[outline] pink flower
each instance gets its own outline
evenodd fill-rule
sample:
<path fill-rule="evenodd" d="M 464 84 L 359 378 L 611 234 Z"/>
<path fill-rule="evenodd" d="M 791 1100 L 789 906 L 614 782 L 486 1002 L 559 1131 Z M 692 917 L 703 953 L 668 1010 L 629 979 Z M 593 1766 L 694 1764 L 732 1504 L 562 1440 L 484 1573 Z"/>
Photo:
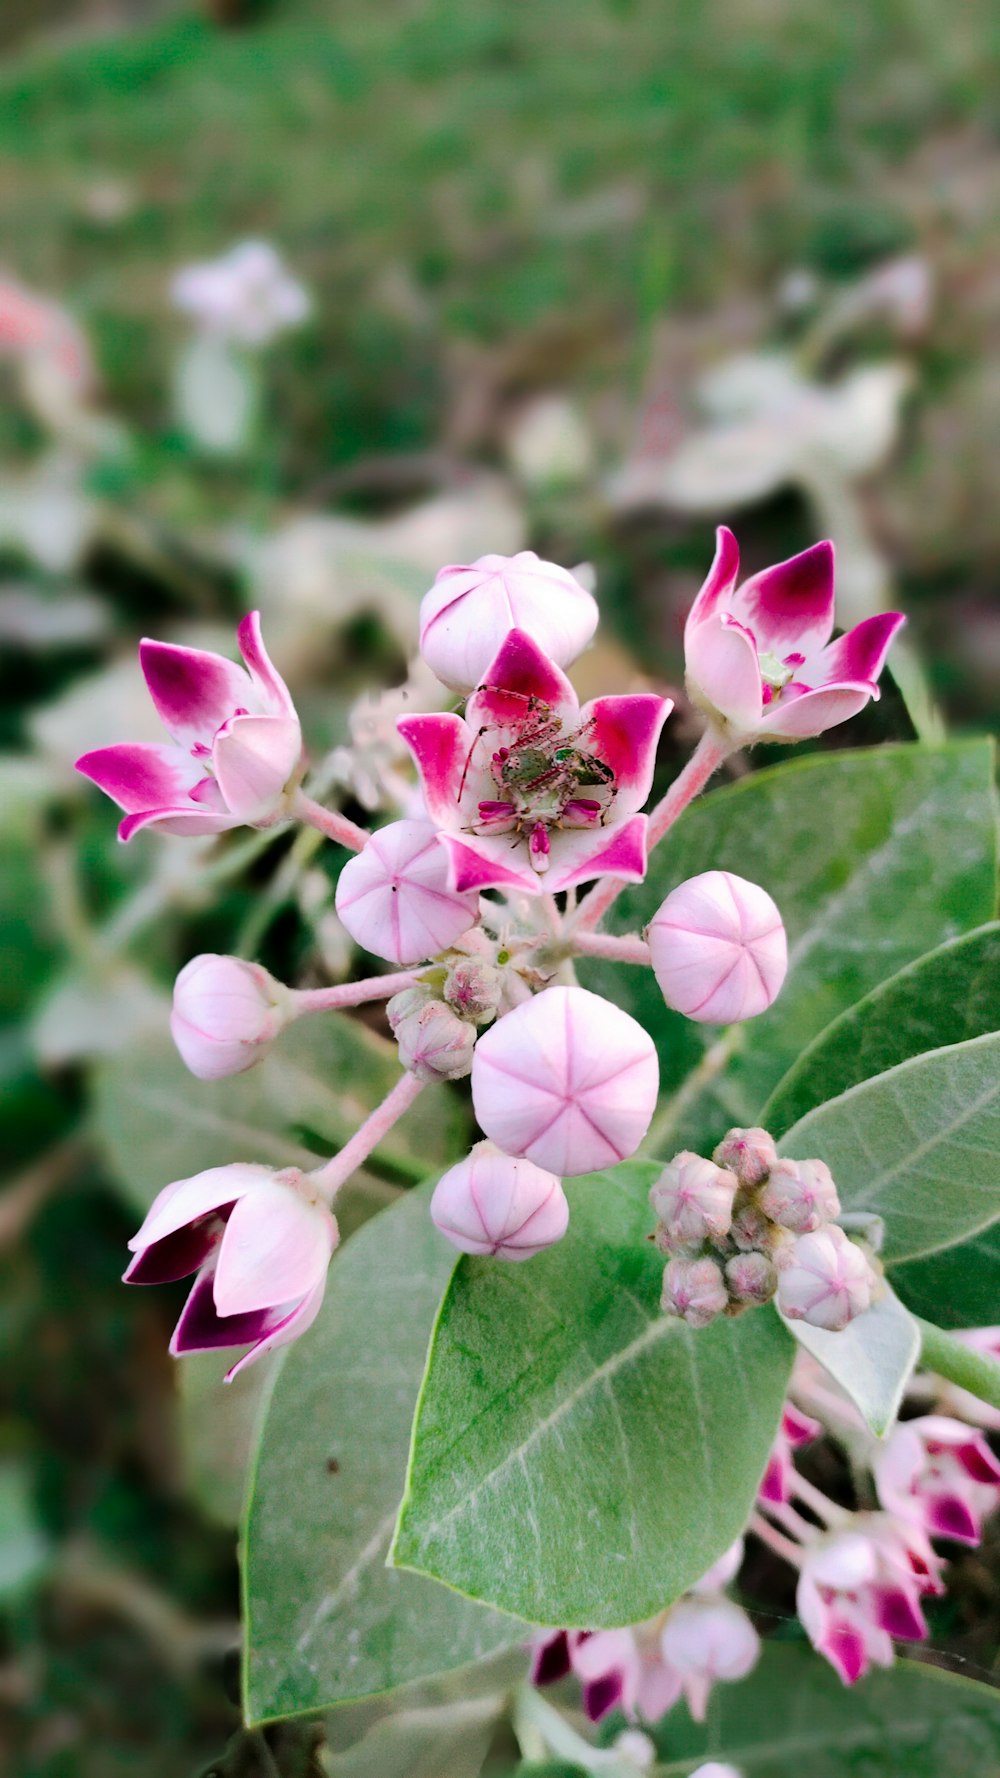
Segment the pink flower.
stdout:
<path fill-rule="evenodd" d="M 599 996 L 577 987 L 552 987 L 504 1015 L 477 1042 L 472 1067 L 473 1108 L 481 1128 L 505 1153 L 525 1157 L 558 1176 L 575 1175 L 615 1164 L 634 1153 L 649 1126 L 658 1092 L 658 1063 L 652 1039 L 628 1014 Z"/>
<path fill-rule="evenodd" d="M 794 1474 L 793 1451 L 819 1437 L 823 1431 L 822 1424 L 799 1410 L 792 1402 L 785 1402 L 781 1423 L 758 1492 L 761 1501 L 784 1504 L 792 1499 L 791 1483 Z"/>
<path fill-rule="evenodd" d="M 720 1264 L 710 1256 L 696 1259 L 676 1258 L 669 1260 L 664 1272 L 660 1306 L 664 1313 L 683 1319 L 690 1327 L 698 1329 L 706 1327 L 729 1306 L 729 1294 Z"/>
<path fill-rule="evenodd" d="M 510 631 L 516 629 L 526 634 L 550 660 L 563 667 L 573 662 L 591 639 L 598 623 L 598 608 L 592 595 L 569 572 L 528 550 L 511 557 L 487 554 L 470 566 L 442 567 L 420 607 L 420 650 L 424 659 L 444 685 L 466 692 L 479 684 Z"/>
<path fill-rule="evenodd" d="M 1000 1465 L 982 1433 L 944 1415 L 929 1415 L 898 1423 L 872 1460 L 879 1500 L 887 1511 L 933 1535 L 973 1545 L 980 1543 L 983 1518 L 1000 1506 Z"/>
<path fill-rule="evenodd" d="M 661 1653 L 666 1666 L 678 1679 L 693 1720 L 704 1721 L 712 1686 L 719 1681 L 733 1681 L 743 1678 L 754 1667 L 759 1655 L 759 1639 L 746 1613 L 739 1605 L 723 1597 L 703 1597 L 695 1595 L 681 1600 L 668 1613 L 661 1635 Z"/>
<path fill-rule="evenodd" d="M 360 853 L 350 858 L 341 871 L 336 890 L 335 909 L 350 934 L 366 951 L 401 965 L 427 960 L 447 948 L 474 924 L 478 910 L 478 895 L 470 890 L 460 893 L 449 887 L 449 861 L 434 827 L 426 821 L 406 820 L 389 824 L 375 832 Z"/>
<path fill-rule="evenodd" d="M 227 1380 L 256 1358 L 298 1337 L 314 1320 L 322 1301 L 328 1264 L 339 1238 L 337 1222 L 306 1176 L 292 1168 L 277 1172 L 264 1166 L 240 1163 L 208 1170 L 167 1186 L 157 1197 L 129 1248 L 136 1254 L 124 1276 L 127 1283 L 160 1284 L 198 1273 L 171 1340 L 172 1355 L 246 1345 L 252 1349 L 229 1371 Z"/>
<path fill-rule="evenodd" d="M 928 1633 L 920 1602 L 923 1594 L 941 1592 L 940 1561 L 920 1533 L 882 1515 L 856 1515 L 854 1527 L 820 1539 L 806 1550 L 797 1589 L 797 1612 L 813 1645 L 831 1663 L 845 1684 L 853 1684 L 866 1673 L 872 1663 L 888 1668 L 894 1662 L 893 1638 L 914 1642 L 925 1638 Z"/>
<path fill-rule="evenodd" d="M 525 632 L 512 629 L 467 705 L 465 720 L 453 713 L 421 714 L 401 719 L 399 726 L 420 771 L 429 817 L 440 829 L 451 860 L 453 885 L 460 893 L 494 886 L 536 893 L 561 891 L 605 873 L 640 881 L 646 869 L 646 817 L 637 813 L 650 790 L 657 740 L 671 702 L 649 694 L 603 697 L 581 707 L 566 677 Z"/>
<path fill-rule="evenodd" d="M 708 871 L 683 882 L 668 895 L 651 921 L 647 934 L 653 969 L 667 1005 L 698 1022 L 727 1024 L 759 1015 L 771 1005 L 781 988 L 787 968 L 787 942 L 782 920 L 774 901 L 762 888 L 728 871 Z"/>
<path fill-rule="evenodd" d="M 36 294 L 9 276 L 0 275 L 0 355 L 24 361 L 39 359 L 52 363 L 68 385 L 81 394 L 93 387 L 95 376 L 91 355 L 86 339 L 68 312 L 49 299 Z"/>
<path fill-rule="evenodd" d="M 287 991 L 260 965 L 224 955 L 202 954 L 192 959 L 179 973 L 174 988 L 171 1032 L 180 1055 L 191 1072 L 202 1080 L 215 1080 L 245 1071 L 264 1058 L 286 1021 Z"/>
<path fill-rule="evenodd" d="M 650 1203 L 662 1227 L 658 1232 L 658 1240 L 665 1251 L 673 1251 L 678 1245 L 689 1244 L 697 1246 L 707 1239 L 719 1239 L 727 1234 L 731 1224 L 734 1198 L 739 1184 L 735 1174 L 689 1151 L 682 1151 L 669 1162 L 649 1191 Z"/>
<path fill-rule="evenodd" d="M 284 814 L 285 794 L 299 767 L 302 748 L 300 726 L 289 692 L 268 657 L 260 635 L 259 613 L 245 616 L 236 633 L 245 668 L 213 653 L 145 639 L 140 645 L 140 662 L 153 701 L 174 745 L 129 743 L 94 750 L 77 761 L 77 768 L 127 811 L 118 835 L 125 842 L 142 827 L 156 825 L 169 834 L 212 835 L 242 825 L 268 827 Z"/>
<path fill-rule="evenodd" d="M 431 1204 L 431 1217 L 438 1229 L 461 1251 L 515 1261 L 527 1260 L 562 1238 L 568 1225 L 569 1208 L 559 1179 L 525 1159 L 515 1159 L 499 1152 L 490 1142 L 480 1142 L 467 1158 L 444 1174 L 436 1187 Z"/>
<path fill-rule="evenodd" d="M 866 619 L 837 641 L 830 641 L 834 625 L 834 545 L 823 541 L 787 561 L 759 573 L 738 588 L 739 552 L 735 538 L 726 527 L 718 528 L 716 557 L 688 618 L 684 637 L 689 696 L 741 746 L 757 740 L 794 741 L 817 735 L 858 713 L 879 692 L 877 683 L 891 640 L 904 619 L 899 613 L 879 614 Z"/>
<path fill-rule="evenodd" d="M 831 1224 L 795 1239 L 787 1260 L 779 1260 L 778 1305 L 783 1315 L 792 1320 L 802 1319 L 815 1326 L 837 1332 L 870 1307 L 874 1279 L 871 1267 L 861 1248 L 849 1239 L 837 1225 Z"/>

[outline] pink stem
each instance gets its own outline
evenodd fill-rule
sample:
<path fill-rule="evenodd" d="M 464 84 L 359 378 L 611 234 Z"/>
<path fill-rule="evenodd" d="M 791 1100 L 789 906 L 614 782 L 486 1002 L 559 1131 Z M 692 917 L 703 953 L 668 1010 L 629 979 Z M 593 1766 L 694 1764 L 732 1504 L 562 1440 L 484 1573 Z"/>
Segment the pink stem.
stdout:
<path fill-rule="evenodd" d="M 835 1528 L 845 1525 L 851 1516 L 847 1511 L 831 1500 L 818 1488 L 795 1470 L 790 1486 L 793 1492 L 802 1503 L 810 1508 L 825 1525 Z"/>
<path fill-rule="evenodd" d="M 416 1100 L 426 1083 L 410 1072 L 405 1072 L 378 1108 L 373 1112 L 344 1147 L 321 1168 L 309 1175 L 330 1203 L 346 1181 L 370 1155 L 389 1131 Z"/>
<path fill-rule="evenodd" d="M 328 838 L 354 852 L 360 852 L 368 842 L 370 834 L 337 811 L 327 809 L 299 789 L 291 801 L 290 812 L 300 820 L 320 831 Z"/>
<path fill-rule="evenodd" d="M 649 966 L 651 961 L 648 944 L 639 935 L 617 936 L 601 933 L 578 931 L 572 937 L 572 947 L 575 954 L 590 956 L 626 963 Z"/>
<path fill-rule="evenodd" d="M 786 1531 L 803 1543 L 808 1543 L 817 1537 L 817 1528 L 796 1511 L 790 1503 L 767 1501 L 766 1510 L 784 1526 Z"/>
<path fill-rule="evenodd" d="M 649 817 L 647 847 L 649 853 L 662 840 L 684 809 L 704 787 L 714 772 L 732 750 L 710 727 L 704 733 L 694 753 Z M 608 877 L 589 892 L 581 904 L 571 928 L 574 934 L 595 928 L 628 883 L 623 879 Z"/>
<path fill-rule="evenodd" d="M 293 991 L 293 1017 L 360 1005 L 369 1002 L 387 999 L 414 984 L 418 978 L 414 971 L 402 971 L 330 987 Z"/>
<path fill-rule="evenodd" d="M 794 1541 L 786 1537 L 773 1526 L 759 1513 L 753 1513 L 749 1521 L 749 1529 L 775 1553 L 797 1568 L 801 1567 L 803 1558 L 802 1550 Z"/>

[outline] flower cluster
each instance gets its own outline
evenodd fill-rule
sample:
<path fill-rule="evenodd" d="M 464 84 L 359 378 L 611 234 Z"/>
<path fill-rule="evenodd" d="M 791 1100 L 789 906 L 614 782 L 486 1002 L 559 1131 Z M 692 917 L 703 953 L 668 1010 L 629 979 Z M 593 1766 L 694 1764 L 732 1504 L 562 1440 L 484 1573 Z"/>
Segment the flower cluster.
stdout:
<path fill-rule="evenodd" d="M 770 894 L 732 872 L 709 870 L 673 888 L 643 934 L 613 936 L 597 929 L 621 887 L 644 876 L 649 852 L 735 744 L 752 739 L 751 688 L 771 739 L 818 733 L 872 696 L 889 632 L 817 653 L 832 628 L 832 551 L 823 545 L 735 590 L 735 545 L 727 532 L 694 614 L 688 661 L 693 690 L 711 718 L 696 754 L 648 815 L 658 740 L 672 704 L 649 689 L 579 701 L 564 670 L 591 640 L 598 616 L 592 595 L 571 573 L 528 552 L 442 569 L 420 609 L 422 665 L 465 699 L 463 711 L 408 708 L 396 725 L 417 776 L 413 782 L 380 728 L 376 759 L 338 756 L 336 778 L 371 808 L 394 800 L 400 817 L 370 832 L 307 794 L 302 730 L 288 689 L 265 650 L 256 613 L 239 625 L 242 666 L 203 650 L 144 640 L 139 660 L 171 745 L 115 744 L 84 755 L 78 767 L 123 807 L 122 840 L 147 827 L 193 837 L 299 819 L 351 853 L 337 876 L 336 914 L 350 941 L 391 970 L 329 988 L 292 989 L 244 960 L 209 954 L 190 960 L 177 978 L 171 1029 L 191 1072 L 211 1080 L 255 1066 L 294 1018 L 383 1000 L 404 1074 L 341 1152 L 307 1176 L 240 1163 L 166 1187 L 136 1238 L 130 1282 L 197 1274 L 173 1347 L 250 1345 L 249 1358 L 301 1330 L 315 1312 L 335 1240 L 334 1197 L 427 1084 L 468 1077 L 482 1140 L 440 1180 L 431 1212 L 441 1233 L 462 1251 L 522 1262 L 562 1237 L 570 1211 L 562 1181 L 631 1157 L 645 1138 L 658 1095 L 658 1061 L 651 1036 L 618 1006 L 576 984 L 574 958 L 597 956 L 652 970 L 668 1005 L 696 1021 L 727 1024 L 763 1013 L 780 990 L 788 962 L 784 926 Z M 868 1262 L 832 1224 L 836 1195 L 823 1197 L 820 1163 L 780 1163 L 769 1153 L 766 1182 L 729 1150 L 713 1164 L 685 1155 L 667 1169 L 655 1193 L 669 1263 L 666 1304 L 693 1323 L 774 1293 L 787 1313 L 839 1326 L 867 1304 Z M 176 294 L 215 333 L 256 344 L 304 311 L 277 261 L 247 247 L 215 267 L 190 269 Z"/>
<path fill-rule="evenodd" d="M 704 1721 L 713 1684 L 742 1679 L 754 1666 L 759 1654 L 759 1638 L 746 1612 L 724 1593 L 743 1561 L 742 1538 L 680 1600 L 651 1621 L 631 1628 L 594 1631 L 557 1631 L 540 1636 L 534 1648 L 532 1682 L 544 1686 L 572 1673 L 581 1681 L 584 1710 L 592 1722 L 619 1708 L 633 1721 L 657 1722 L 683 1696 L 694 1720 Z"/>
<path fill-rule="evenodd" d="M 658 1219 L 654 1240 L 667 1256 L 661 1303 L 663 1310 L 700 1329 L 723 1313 L 732 1315 L 775 1298 L 784 1316 L 837 1332 L 869 1308 L 878 1278 L 866 1251 L 835 1223 L 841 1209 L 834 1181 L 822 1160 L 779 1159 L 773 1140 L 765 1130 L 733 1128 L 715 1150 L 712 1161 L 685 1150 L 674 1157 L 650 1190 L 650 1201 Z"/>
<path fill-rule="evenodd" d="M 930 1541 L 938 1537 L 974 1546 L 979 1542 L 985 1517 L 1000 1507 L 1000 1464 L 979 1428 L 940 1411 L 898 1421 L 884 1440 L 875 1439 L 849 1401 L 811 1359 L 801 1353 L 793 1377 L 793 1391 L 761 1486 L 751 1527 L 764 1543 L 798 1570 L 797 1610 L 808 1637 L 848 1685 L 856 1682 L 874 1665 L 892 1665 L 894 1640 L 921 1641 L 928 1635 L 922 1600 L 942 1594 L 944 1561 Z M 847 1446 L 856 1477 L 867 1469 L 879 1510 L 847 1511 L 798 1471 L 793 1454 L 826 1432 Z M 911 1386 L 914 1394 L 930 1392 L 947 1400 L 947 1388 L 919 1376 Z M 969 1414 L 990 1421 L 993 1412 L 969 1396 Z"/>

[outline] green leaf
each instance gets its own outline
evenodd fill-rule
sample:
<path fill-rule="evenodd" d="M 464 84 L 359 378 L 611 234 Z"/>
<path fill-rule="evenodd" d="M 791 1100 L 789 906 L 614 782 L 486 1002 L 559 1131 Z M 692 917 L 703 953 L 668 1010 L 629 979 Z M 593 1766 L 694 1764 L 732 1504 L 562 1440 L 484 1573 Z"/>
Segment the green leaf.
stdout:
<path fill-rule="evenodd" d="M 1000 1147 L 1000 1032 L 923 1054 L 854 1087 L 808 1114 L 783 1138 L 782 1150 L 795 1158 L 820 1157 L 830 1166 L 845 1211 L 863 1210 L 882 1216 L 887 1224 L 883 1257 L 890 1263 L 937 1251 L 987 1227 L 1000 1213 L 1000 1181 L 995 1158 Z"/>
<path fill-rule="evenodd" d="M 969 1240 L 927 1257 L 892 1266 L 893 1287 L 912 1311 L 946 1328 L 980 1327 L 996 1323 L 1000 1301 L 1000 1223 L 999 1219 Z"/>
<path fill-rule="evenodd" d="M 732 1763 L 745 1778 L 944 1778 L 987 1778 L 996 1772 L 1000 1741 L 1000 1690 L 926 1665 L 899 1661 L 890 1671 L 875 1671 L 855 1687 L 845 1688 L 828 1664 L 805 1647 L 774 1643 L 765 1646 L 760 1663 L 745 1683 L 715 1687 L 706 1724 L 695 1725 L 679 1711 L 671 1712 L 654 1733 L 663 1763 L 655 1767 L 657 1778 L 687 1778 L 701 1762 L 711 1759 Z"/>
<path fill-rule="evenodd" d="M 208 1518 L 228 1526 L 238 1524 L 242 1510 L 247 1471 L 256 1442 L 264 1401 L 271 1387 L 278 1354 L 260 1359 L 226 1384 L 218 1351 L 189 1354 L 177 1368 L 180 1456 L 187 1490 Z"/>
<path fill-rule="evenodd" d="M 525 1625 L 474 1606 L 445 1590 L 387 1568 L 386 1557 L 402 1484 L 409 1433 L 429 1334 L 455 1255 L 429 1221 L 430 1186 L 413 1191 L 360 1230 L 334 1259 L 324 1307 L 314 1328 L 290 1351 L 278 1377 L 264 1426 L 247 1515 L 243 1556 L 246 1639 L 245 1708 L 251 1723 L 322 1709 L 465 1665 L 526 1637 Z"/>
<path fill-rule="evenodd" d="M 996 819 L 991 743 L 974 739 L 936 747 L 900 746 L 799 758 L 711 793 L 687 810 L 663 846 L 653 856 L 645 881 L 620 896 L 611 921 L 615 931 L 633 930 L 649 921 L 665 895 L 684 878 L 712 868 L 730 869 L 759 882 L 775 897 L 789 932 L 789 976 L 774 1007 L 739 1032 L 740 1049 L 721 1077 L 686 1098 L 669 1134 L 671 1145 L 701 1147 L 718 1139 L 728 1125 L 756 1122 L 767 1097 L 812 1039 L 839 1014 L 892 973 L 939 944 L 994 917 Z M 697 1026 L 666 1010 L 651 972 L 588 960 L 580 966 L 581 981 L 628 1009 L 657 1038 L 665 1093 L 674 1092 L 718 1036 L 718 1027 Z"/>
<path fill-rule="evenodd" d="M 907 1383 L 920 1356 L 920 1334 L 915 1322 L 887 1285 L 871 1309 L 839 1332 L 831 1332 L 800 1321 L 787 1324 L 797 1341 L 826 1369 L 854 1403 L 871 1429 L 881 1437 L 894 1425 Z"/>
<path fill-rule="evenodd" d="M 776 1138 L 816 1106 L 918 1054 L 1000 1029 L 1000 924 L 994 923 L 951 941 L 910 964 L 840 1016 L 819 1035 L 782 1080 L 764 1110 L 762 1121 Z"/>
<path fill-rule="evenodd" d="M 657 1168 L 635 1163 L 570 1182 L 571 1224 L 565 1240 L 523 1266 L 463 1258 L 442 1304 L 415 1423 L 408 1482 L 391 1559 L 534 1622 L 585 1627 L 630 1624 L 652 1616 L 698 1578 L 743 1529 L 777 1427 L 794 1346 L 774 1313 L 754 1311 L 694 1334 L 658 1311 L 663 1261 L 647 1241 L 652 1221 L 646 1194 Z"/>
<path fill-rule="evenodd" d="M 443 1778 L 477 1778 L 498 1723 L 508 1709 L 513 1688 L 524 1681 L 527 1659 L 525 1648 L 517 1646 L 467 1669 L 352 1705 L 340 1706 L 325 1722 L 325 1769 L 332 1778 Z"/>
<path fill-rule="evenodd" d="M 266 1061 L 249 1073 L 216 1082 L 198 1082 L 185 1068 L 165 1031 L 95 1069 L 96 1130 L 127 1201 L 143 1213 L 163 1184 L 238 1159 L 277 1165 L 313 1165 L 344 1143 L 399 1078 L 397 1051 L 354 1019 L 334 1013 L 301 1021 L 280 1037 Z M 412 1180 L 453 1159 L 460 1150 L 465 1130 L 465 1111 L 456 1094 L 436 1092 L 424 1094 L 377 1153 L 376 1166 Z M 369 1194 L 384 1203 L 387 1188 L 361 1174 Z M 344 1196 L 347 1213 L 359 1189 L 356 1181 Z"/>

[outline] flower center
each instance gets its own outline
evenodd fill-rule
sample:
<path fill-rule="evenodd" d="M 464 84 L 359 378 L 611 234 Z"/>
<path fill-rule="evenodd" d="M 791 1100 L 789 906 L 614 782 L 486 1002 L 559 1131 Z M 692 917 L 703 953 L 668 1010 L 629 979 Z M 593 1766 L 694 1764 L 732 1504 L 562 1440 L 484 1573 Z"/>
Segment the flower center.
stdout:
<path fill-rule="evenodd" d="M 567 731 L 561 717 L 540 700 L 525 698 L 524 714 L 503 729 L 503 745 L 493 746 L 500 733 L 481 731 L 477 740 L 488 754 L 487 767 L 494 795 L 479 798 L 471 831 L 479 833 L 513 833 L 515 845 L 526 842 L 533 869 L 542 874 L 550 866 L 550 830 L 589 828 L 604 823 L 617 793 L 614 770 L 592 751 L 593 719 Z"/>

